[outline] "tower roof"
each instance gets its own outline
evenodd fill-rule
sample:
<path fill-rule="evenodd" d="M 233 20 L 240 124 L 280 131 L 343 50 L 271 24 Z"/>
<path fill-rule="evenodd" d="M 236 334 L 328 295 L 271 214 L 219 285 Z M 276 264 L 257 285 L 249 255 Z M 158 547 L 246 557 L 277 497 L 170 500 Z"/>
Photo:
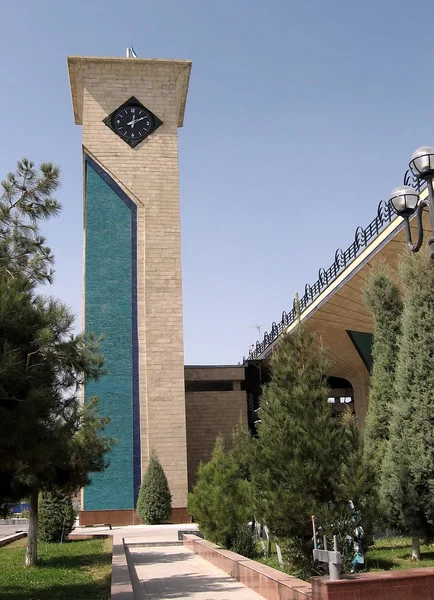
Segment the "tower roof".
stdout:
<path fill-rule="evenodd" d="M 151 71 L 162 75 L 169 74 L 177 78 L 178 128 L 183 126 L 185 108 L 192 62 L 188 60 L 141 58 L 109 57 L 68 56 L 67 60 L 74 117 L 75 124 L 82 125 L 83 107 L 83 93 L 86 78 L 94 66 L 104 66 L 108 76 L 112 77 L 116 69 L 125 67 L 131 75 L 142 77 Z"/>

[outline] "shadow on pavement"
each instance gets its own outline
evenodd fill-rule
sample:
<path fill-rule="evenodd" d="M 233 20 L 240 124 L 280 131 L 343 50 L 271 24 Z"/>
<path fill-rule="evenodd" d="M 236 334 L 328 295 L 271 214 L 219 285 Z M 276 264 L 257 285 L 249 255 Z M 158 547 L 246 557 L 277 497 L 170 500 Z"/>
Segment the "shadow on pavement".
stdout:
<path fill-rule="evenodd" d="M 167 577 L 153 578 L 141 584 L 148 595 L 144 597 L 154 600 L 159 600 L 181 598 L 191 596 L 200 592 L 202 599 L 204 594 L 210 593 L 209 600 L 215 600 L 217 594 L 224 594 L 224 599 L 227 600 L 233 595 L 234 598 L 238 596 L 240 588 L 245 589 L 243 586 L 229 577 L 218 577 L 206 576 L 186 573 L 181 575 L 175 575 Z"/>
<path fill-rule="evenodd" d="M 137 552 L 133 549 L 130 548 L 130 552 L 134 562 L 136 565 L 170 563 L 183 561 L 185 562 L 196 557 L 193 553 L 182 552 L 166 553 L 159 552 L 150 548 L 144 552 Z"/>

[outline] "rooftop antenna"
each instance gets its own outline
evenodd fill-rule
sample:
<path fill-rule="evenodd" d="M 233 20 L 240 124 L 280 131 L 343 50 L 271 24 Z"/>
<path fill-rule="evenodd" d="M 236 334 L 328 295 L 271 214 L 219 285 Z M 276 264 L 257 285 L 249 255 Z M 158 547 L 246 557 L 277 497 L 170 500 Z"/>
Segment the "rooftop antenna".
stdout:
<path fill-rule="evenodd" d="M 137 55 L 132 45 L 130 45 L 126 50 L 126 57 L 129 58 L 137 58 Z"/>
<path fill-rule="evenodd" d="M 263 327 L 263 325 L 254 325 L 256 326 L 251 326 L 259 331 L 258 332 L 259 338 L 261 334 L 261 330 Z"/>

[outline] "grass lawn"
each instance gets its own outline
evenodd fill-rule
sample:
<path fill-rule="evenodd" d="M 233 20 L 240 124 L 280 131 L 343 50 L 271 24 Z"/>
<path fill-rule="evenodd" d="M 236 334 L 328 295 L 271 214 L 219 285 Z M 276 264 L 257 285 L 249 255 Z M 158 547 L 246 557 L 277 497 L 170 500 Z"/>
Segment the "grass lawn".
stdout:
<path fill-rule="evenodd" d="M 357 572 L 402 569 L 430 567 L 434 567 L 434 545 L 421 545 L 421 561 L 411 561 L 411 538 L 405 537 L 393 537 L 376 540 L 373 546 L 369 548 L 365 556 L 365 565 L 358 568 Z M 274 545 L 272 547 L 272 553 L 268 558 L 262 557 L 259 543 L 258 546 L 258 556 L 255 560 L 274 568 L 280 570 Z M 290 565 L 285 565 L 284 571 L 291 575 L 297 576 L 291 569 Z"/>
<path fill-rule="evenodd" d="M 367 568 L 371 571 L 430 567 L 434 566 L 434 545 L 421 545 L 421 561 L 411 561 L 411 538 L 401 537 L 394 537 L 392 538 L 383 538 L 375 541 L 374 546 L 369 549 L 366 555 Z"/>
<path fill-rule="evenodd" d="M 24 560 L 26 539 L 20 540 L 0 549 L 0 600 L 107 600 L 110 596 L 112 539 L 99 539 L 68 542 L 61 544 L 38 543 L 39 563 L 37 567 L 23 568 Z"/>

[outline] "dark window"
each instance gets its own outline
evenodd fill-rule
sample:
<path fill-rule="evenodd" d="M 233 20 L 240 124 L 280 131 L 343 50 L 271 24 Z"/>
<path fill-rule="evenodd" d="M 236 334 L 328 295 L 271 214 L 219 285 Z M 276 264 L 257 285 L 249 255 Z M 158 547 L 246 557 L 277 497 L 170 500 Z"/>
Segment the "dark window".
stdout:
<path fill-rule="evenodd" d="M 196 392 L 219 391 L 233 391 L 233 382 L 230 380 L 225 380 L 215 381 L 211 380 L 206 381 L 185 381 L 185 392 Z"/>
<path fill-rule="evenodd" d="M 352 331 L 346 330 L 350 338 L 361 358 L 370 373 L 371 373 L 372 369 L 373 360 L 372 355 L 372 345 L 373 335 L 370 333 Z"/>

